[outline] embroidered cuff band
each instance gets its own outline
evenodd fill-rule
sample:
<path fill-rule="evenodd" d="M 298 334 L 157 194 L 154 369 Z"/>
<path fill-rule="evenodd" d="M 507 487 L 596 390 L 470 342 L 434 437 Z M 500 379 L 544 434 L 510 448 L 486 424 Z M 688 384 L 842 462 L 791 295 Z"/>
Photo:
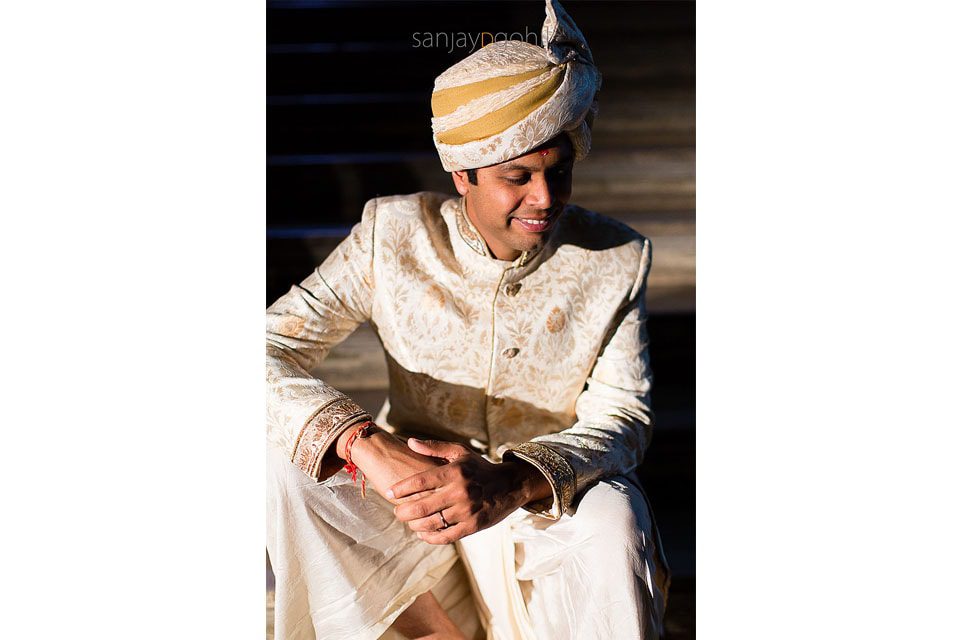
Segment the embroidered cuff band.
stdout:
<path fill-rule="evenodd" d="M 546 445 L 534 442 L 528 442 L 510 446 L 503 451 L 502 455 L 505 460 L 511 455 L 534 465 L 547 478 L 553 493 L 552 505 L 546 500 L 525 505 L 524 509 L 532 513 L 555 520 L 560 518 L 570 505 L 576 490 L 576 478 L 572 467 L 562 456 Z"/>
<path fill-rule="evenodd" d="M 356 423 L 373 419 L 368 413 L 347 397 L 343 396 L 323 405 L 308 421 L 300 433 L 291 459 L 304 473 L 317 480 L 323 480 L 322 462 L 327 451 L 343 431 Z"/>

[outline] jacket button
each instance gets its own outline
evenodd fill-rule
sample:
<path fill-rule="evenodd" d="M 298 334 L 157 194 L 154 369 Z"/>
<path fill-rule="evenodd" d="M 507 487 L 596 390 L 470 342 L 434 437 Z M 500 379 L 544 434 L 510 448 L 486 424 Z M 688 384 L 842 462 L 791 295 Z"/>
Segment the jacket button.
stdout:
<path fill-rule="evenodd" d="M 502 355 L 507 358 L 512 358 L 516 356 L 519 352 L 519 348 L 509 348 L 502 351 Z"/>
<path fill-rule="evenodd" d="M 505 292 L 507 295 L 512 297 L 517 295 L 520 290 L 522 285 L 519 283 L 513 283 L 505 286 Z"/>

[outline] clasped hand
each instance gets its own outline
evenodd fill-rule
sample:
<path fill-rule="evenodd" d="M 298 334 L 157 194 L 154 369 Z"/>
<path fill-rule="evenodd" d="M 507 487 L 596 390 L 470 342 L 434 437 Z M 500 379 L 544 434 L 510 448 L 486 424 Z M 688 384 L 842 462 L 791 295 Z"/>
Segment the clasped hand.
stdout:
<path fill-rule="evenodd" d="M 516 462 L 494 464 L 461 444 L 438 441 L 423 441 L 410 438 L 407 447 L 419 454 L 439 459 L 443 464 L 415 474 L 392 485 L 386 492 L 386 498 L 400 503 L 394 507 L 396 517 L 407 524 L 424 541 L 433 544 L 447 544 L 496 524 L 526 502 L 523 472 Z"/>

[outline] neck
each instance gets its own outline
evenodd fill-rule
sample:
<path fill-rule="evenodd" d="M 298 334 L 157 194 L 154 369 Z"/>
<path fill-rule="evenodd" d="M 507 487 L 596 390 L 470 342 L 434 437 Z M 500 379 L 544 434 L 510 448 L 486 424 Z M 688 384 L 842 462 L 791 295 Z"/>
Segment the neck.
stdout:
<path fill-rule="evenodd" d="M 522 252 L 496 243 L 492 244 L 488 238 L 484 235 L 471 210 L 470 202 L 468 198 L 464 198 L 466 215 L 486 246 L 488 250 L 496 259 L 504 261 L 513 261 L 517 259 L 521 256 Z"/>
<path fill-rule="evenodd" d="M 513 262 L 522 255 L 521 251 L 513 249 L 505 249 L 498 252 L 494 247 L 487 243 L 488 250 L 497 260 Z"/>

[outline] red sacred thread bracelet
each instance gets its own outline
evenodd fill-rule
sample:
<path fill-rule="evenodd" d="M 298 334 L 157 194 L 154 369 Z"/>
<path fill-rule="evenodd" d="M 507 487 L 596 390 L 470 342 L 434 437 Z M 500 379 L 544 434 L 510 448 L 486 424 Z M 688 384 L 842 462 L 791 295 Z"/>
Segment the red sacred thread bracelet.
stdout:
<path fill-rule="evenodd" d="M 343 468 L 350 474 L 354 485 L 357 481 L 357 475 L 359 471 L 361 482 L 361 495 L 365 500 L 365 477 L 363 473 L 352 461 L 351 452 L 352 446 L 357 437 L 364 438 L 369 436 L 371 427 L 375 426 L 373 422 L 369 421 L 365 421 L 359 425 L 355 431 L 349 436 L 345 446 L 345 455 L 346 463 Z"/>

